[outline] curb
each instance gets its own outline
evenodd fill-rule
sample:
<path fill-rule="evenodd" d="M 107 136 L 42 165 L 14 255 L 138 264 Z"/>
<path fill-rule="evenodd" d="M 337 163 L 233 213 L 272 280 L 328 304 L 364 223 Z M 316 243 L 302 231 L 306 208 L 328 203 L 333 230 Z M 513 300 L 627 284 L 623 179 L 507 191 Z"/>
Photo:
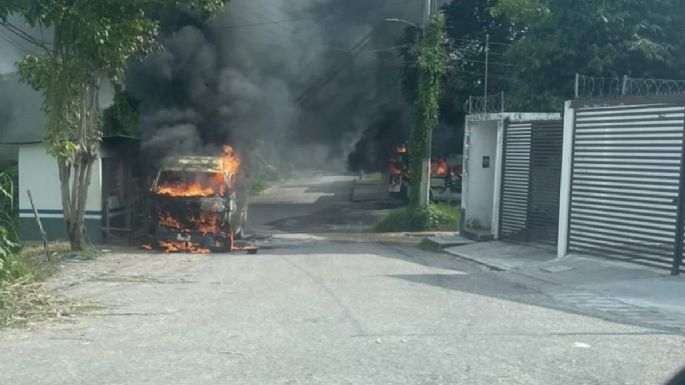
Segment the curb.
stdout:
<path fill-rule="evenodd" d="M 458 258 L 479 264 L 489 268 L 496 271 L 506 271 L 513 270 L 516 268 L 511 266 L 491 261 L 486 259 L 465 254 L 454 251 L 451 251 L 447 249 L 443 249 L 442 251 L 447 254 L 454 256 Z"/>

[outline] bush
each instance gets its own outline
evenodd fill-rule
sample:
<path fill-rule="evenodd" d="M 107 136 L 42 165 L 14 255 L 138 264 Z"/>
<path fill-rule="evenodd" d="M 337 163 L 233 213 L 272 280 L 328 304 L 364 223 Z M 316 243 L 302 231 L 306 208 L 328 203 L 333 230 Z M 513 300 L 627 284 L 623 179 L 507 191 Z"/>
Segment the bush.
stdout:
<path fill-rule="evenodd" d="M 383 217 L 376 227 L 376 231 L 381 232 L 422 231 L 457 231 L 459 224 L 459 212 L 456 206 L 444 204 L 432 204 L 426 207 L 416 208 L 408 207 L 395 210 Z"/>
<path fill-rule="evenodd" d="M 30 272 L 30 268 L 23 258 L 19 257 L 19 245 L 10 240 L 7 230 L 4 227 L 0 226 L 0 284 L 4 281 L 14 280 L 23 276 Z"/>
<path fill-rule="evenodd" d="M 0 166 L 0 227 L 5 229 L 3 236 L 8 238 L 17 243 L 19 239 L 17 227 L 18 213 L 18 193 L 17 188 L 18 174 L 16 165 L 7 165 L 3 163 Z"/>
<path fill-rule="evenodd" d="M 271 184 L 267 181 L 263 179 L 257 178 L 251 180 L 250 185 L 250 195 L 253 196 L 259 195 L 262 192 L 271 186 Z"/>

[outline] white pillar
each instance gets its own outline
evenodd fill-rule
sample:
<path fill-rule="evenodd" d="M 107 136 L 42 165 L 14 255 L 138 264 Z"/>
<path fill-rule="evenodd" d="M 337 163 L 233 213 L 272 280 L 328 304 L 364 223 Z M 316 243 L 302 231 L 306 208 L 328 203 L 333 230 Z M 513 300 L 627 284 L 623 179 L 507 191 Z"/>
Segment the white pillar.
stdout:
<path fill-rule="evenodd" d="M 495 241 L 500 238 L 499 228 L 500 216 L 500 202 L 502 186 L 502 177 L 503 159 L 504 151 L 503 147 L 504 143 L 505 125 L 505 118 L 498 117 L 497 122 L 497 134 L 494 164 L 495 171 L 493 189 L 493 203 L 492 205 L 493 209 L 491 223 L 492 223 L 491 232 Z"/>
<path fill-rule="evenodd" d="M 558 238 L 557 249 L 557 258 L 564 258 L 568 253 L 570 202 L 573 153 L 574 127 L 575 110 L 571 108 L 571 101 L 565 102 L 564 119 L 564 130 L 563 139 L 562 162 L 560 189 Z"/>

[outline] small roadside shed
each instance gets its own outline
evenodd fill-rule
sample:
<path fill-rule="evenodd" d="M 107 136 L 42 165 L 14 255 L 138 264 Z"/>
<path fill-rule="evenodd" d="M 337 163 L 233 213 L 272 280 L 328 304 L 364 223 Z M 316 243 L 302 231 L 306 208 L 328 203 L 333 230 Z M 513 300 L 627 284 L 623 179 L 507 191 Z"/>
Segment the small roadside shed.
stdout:
<path fill-rule="evenodd" d="M 483 240 L 506 238 L 527 240 L 532 229 L 539 230 L 537 236 L 556 239 L 556 216 L 558 212 L 558 189 L 550 188 L 545 182 L 550 173 L 560 180 L 561 156 L 558 160 L 558 169 L 547 167 L 549 156 L 558 147 L 559 155 L 562 142 L 562 121 L 559 113 L 493 113 L 470 115 L 466 117 L 464 135 L 464 167 L 462 182 L 461 234 L 472 239 Z M 550 231 L 548 222 L 555 227 Z M 535 213 L 544 213 L 536 218 Z M 532 158 L 531 153 L 539 154 Z M 531 199 L 531 192 L 536 199 Z"/>
<path fill-rule="evenodd" d="M 99 156 L 94 163 L 85 214 L 85 229 L 89 242 L 99 243 L 106 239 L 108 235 L 114 232 L 130 232 L 134 203 L 139 195 L 135 172 L 135 167 L 138 157 L 138 139 L 130 137 L 115 136 L 103 138 Z M 66 239 L 66 231 L 64 223 L 58 172 L 55 160 L 47 154 L 44 144 L 39 141 L 12 143 L 18 147 L 19 191 L 19 226 L 22 240 L 27 241 L 41 240 L 41 236 L 27 192 L 31 191 L 35 205 L 49 240 L 59 240 Z"/>

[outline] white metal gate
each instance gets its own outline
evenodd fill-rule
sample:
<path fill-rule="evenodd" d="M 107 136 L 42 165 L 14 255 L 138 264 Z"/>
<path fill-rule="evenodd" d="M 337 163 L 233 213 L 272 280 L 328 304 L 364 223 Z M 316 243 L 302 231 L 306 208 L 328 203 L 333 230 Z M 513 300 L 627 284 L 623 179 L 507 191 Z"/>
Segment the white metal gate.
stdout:
<path fill-rule="evenodd" d="M 685 107 L 681 104 L 662 103 L 576 108 L 571 183 L 568 248 L 572 251 L 606 256 L 648 265 L 671 268 L 682 253 L 682 200 L 683 138 L 685 119 Z"/>

